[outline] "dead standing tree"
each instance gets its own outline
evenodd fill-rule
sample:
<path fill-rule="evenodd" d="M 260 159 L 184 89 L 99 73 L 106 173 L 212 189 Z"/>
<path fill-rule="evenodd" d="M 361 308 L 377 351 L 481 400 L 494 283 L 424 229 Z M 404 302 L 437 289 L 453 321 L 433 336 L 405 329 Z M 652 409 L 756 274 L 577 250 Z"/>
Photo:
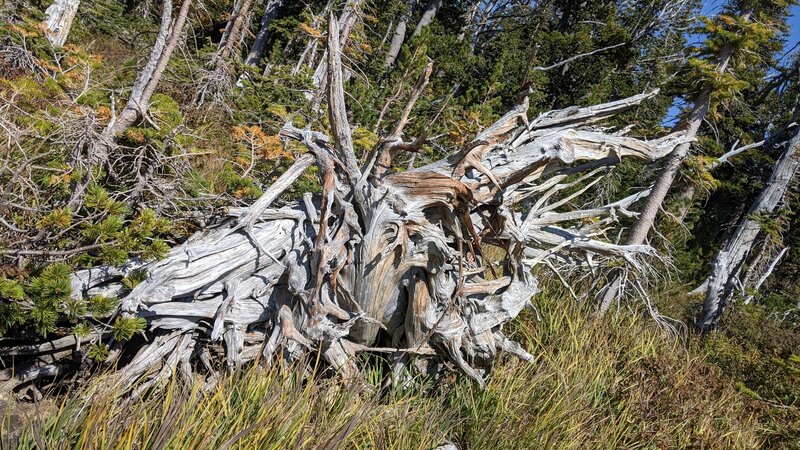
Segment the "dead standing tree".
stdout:
<path fill-rule="evenodd" d="M 675 132 L 684 132 L 689 140 L 685 143 L 675 148 L 674 152 L 667 158 L 664 166 L 658 174 L 651 188 L 648 189 L 649 195 L 641 209 L 641 213 L 631 228 L 625 242 L 629 245 L 637 245 L 646 244 L 648 236 L 655 223 L 658 214 L 684 161 L 689 155 L 693 140 L 700 129 L 711 106 L 713 90 L 713 84 L 702 88 L 693 100 L 693 105 L 686 118 L 674 127 Z M 599 303 L 598 314 L 603 315 L 611 307 L 614 302 L 623 298 L 630 289 L 629 282 L 629 272 L 623 268 L 610 276 L 606 285 L 602 287 L 598 293 Z M 716 62 L 715 74 L 721 75 L 726 73 L 736 50 L 732 42 L 722 46 L 715 56 Z M 753 11 L 745 8 L 738 17 L 744 22 L 749 22 Z M 631 280 L 634 286 L 640 286 L 639 280 Z"/>
<path fill-rule="evenodd" d="M 231 65 L 242 36 L 246 33 L 247 24 L 252 0 L 239 0 L 234 3 L 230 18 L 227 23 L 217 49 L 209 62 L 206 70 L 202 73 L 194 100 L 195 105 L 201 105 L 210 101 L 217 104 L 222 104 L 233 89 L 233 71 Z"/>
<path fill-rule="evenodd" d="M 423 9 L 423 11 L 419 21 L 412 36 L 415 37 L 420 35 L 423 29 L 432 23 L 435 16 L 438 10 L 442 5 L 442 0 L 429 0 Z"/>
<path fill-rule="evenodd" d="M 724 246 L 715 257 L 707 285 L 702 315 L 697 327 L 706 333 L 716 327 L 725 307 L 738 291 L 743 291 L 747 288 L 752 288 L 754 283 L 746 283 L 747 266 L 756 267 L 761 265 L 754 263 L 765 254 L 754 250 L 757 240 L 762 233 L 763 229 L 758 216 L 766 214 L 774 214 L 783 201 L 800 167 L 800 159 L 797 154 L 800 150 L 800 131 L 798 131 L 788 145 L 786 150 L 777 161 L 765 188 L 761 192 Z M 759 278 L 763 280 L 768 276 L 784 252 L 780 252 L 766 268 Z"/>
<path fill-rule="evenodd" d="M 415 1 L 409 1 L 399 13 L 398 22 L 393 31 L 392 37 L 385 61 L 385 67 L 390 68 L 393 66 L 400 52 L 403 43 L 405 39 L 410 14 L 414 6 Z"/>
<path fill-rule="evenodd" d="M 333 7 L 334 0 L 328 0 L 323 10 L 318 14 L 311 13 L 312 21 L 308 28 L 306 33 L 310 33 L 307 43 L 296 64 L 292 70 L 290 75 L 294 76 L 298 74 L 304 65 L 311 68 L 315 67 L 316 60 L 316 56 L 322 35 L 318 31 L 325 17 L 329 14 Z"/>
<path fill-rule="evenodd" d="M 268 0 L 266 3 L 259 30 L 249 51 L 245 60 L 245 64 L 249 66 L 257 66 L 265 52 L 270 36 L 270 27 L 272 22 L 277 16 L 286 0 Z"/>
<path fill-rule="evenodd" d="M 60 47 L 64 45 L 67 39 L 71 29 L 72 23 L 80 5 L 80 0 L 55 0 L 47 9 L 45 22 L 48 28 L 46 35 L 48 39 L 54 47 Z"/>
<path fill-rule="evenodd" d="M 340 34 L 335 37 L 340 46 L 337 50 L 338 54 L 344 52 L 345 46 L 349 38 L 350 34 L 359 18 L 363 0 L 349 0 L 343 9 L 338 23 L 337 28 Z M 329 69 L 328 63 L 329 59 L 328 54 L 329 50 L 326 50 L 315 70 L 312 80 L 314 91 L 310 92 L 306 94 L 307 98 L 312 101 L 312 111 L 319 111 L 322 98 L 327 90 Z M 330 33 L 327 38 L 330 42 Z"/>
<path fill-rule="evenodd" d="M 344 101 L 338 22 L 332 17 L 329 23 L 327 104 L 332 136 L 286 124 L 281 137 L 301 142 L 308 150 L 250 208 L 231 212 L 233 218 L 220 226 L 196 234 L 162 260 L 142 266 L 148 277 L 123 297 L 115 315 L 146 318 L 150 338 L 114 377 L 122 388 L 136 385 L 139 392 L 162 383 L 176 372 L 190 379 L 196 368 L 214 372 L 213 356 L 224 359 L 230 368 L 258 359 L 265 363 L 302 361 L 305 355 L 318 350 L 325 362 L 349 380 L 360 377 L 355 355 L 363 351 L 390 353 L 398 377 L 408 368 L 431 372 L 443 363 L 453 364 L 481 385 L 501 350 L 531 361 L 531 355 L 504 335 L 502 326 L 517 316 L 539 290 L 531 268 L 542 263 L 570 267 L 605 264 L 607 259 L 621 260 L 644 271 L 643 258 L 655 253 L 649 245 L 616 245 L 604 237 L 636 197 L 589 209 L 572 208 L 576 201 L 606 174 L 605 169 L 626 156 L 651 160 L 668 154 L 685 140 L 681 133 L 650 141 L 602 132 L 591 125 L 653 97 L 656 92 L 591 107 L 552 111 L 528 122 L 527 103 L 517 106 L 451 156 L 426 166 L 395 174 L 374 163 L 391 166 L 396 151 L 415 146 L 397 136 L 382 140 L 363 165 L 356 159 Z M 79 341 L 111 343 L 100 326 L 89 338 L 66 337 L 46 344 L 3 349 L 0 354 L 20 357 L 15 382 L 60 372 Z M 121 278 L 136 265 L 121 268 L 93 268 L 73 274 L 74 298 L 119 292 Z M 272 202 L 314 164 L 322 187 L 319 195 L 305 194 L 299 203 L 271 209 Z M 506 256 L 500 261 L 487 260 L 481 252 L 486 244 L 502 248 Z M 112 361 L 119 346 L 112 345 Z"/>
<path fill-rule="evenodd" d="M 173 5 L 171 0 L 163 0 L 162 15 L 158 33 L 146 64 L 138 73 L 127 102 L 120 112 L 114 115 L 104 130 L 97 136 L 96 140 L 85 145 L 77 147 L 73 157 L 73 167 L 79 168 L 88 175 L 84 180 L 76 184 L 68 204 L 73 210 L 80 206 L 87 187 L 93 180 L 92 175 L 95 168 L 109 169 L 110 156 L 117 148 L 117 139 L 139 120 L 146 119 L 151 122 L 148 118 L 149 103 L 182 36 L 191 6 L 193 0 L 183 0 L 177 16 L 173 19 Z"/>

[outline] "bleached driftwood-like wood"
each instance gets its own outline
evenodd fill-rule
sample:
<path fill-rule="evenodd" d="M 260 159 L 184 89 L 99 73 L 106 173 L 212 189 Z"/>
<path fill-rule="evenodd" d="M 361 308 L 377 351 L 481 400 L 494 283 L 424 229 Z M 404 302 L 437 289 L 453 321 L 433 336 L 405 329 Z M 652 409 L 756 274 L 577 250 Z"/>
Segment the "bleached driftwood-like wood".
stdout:
<path fill-rule="evenodd" d="M 716 326 L 725 306 L 735 294 L 739 285 L 739 278 L 759 236 L 762 230 L 762 225 L 755 216 L 774 213 L 784 199 L 788 189 L 800 168 L 800 159 L 797 154 L 800 150 L 800 130 L 791 140 L 786 150 L 777 161 L 765 188 L 756 199 L 746 215 L 738 225 L 734 233 L 717 255 L 712 265 L 712 272 L 709 276 L 701 321 L 698 326 L 702 331 L 709 331 Z"/>
<path fill-rule="evenodd" d="M 245 64 L 252 66 L 256 66 L 261 59 L 266 49 L 266 45 L 270 37 L 270 26 L 272 22 L 277 16 L 286 0 L 268 0 L 265 5 L 263 14 L 259 30 L 249 51 L 245 60 Z"/>
<path fill-rule="evenodd" d="M 606 237 L 618 214 L 632 216 L 628 207 L 650 190 L 602 206 L 582 209 L 573 207 L 579 197 L 591 191 L 608 167 L 628 157 L 650 160 L 662 157 L 687 140 L 680 133 L 649 141 L 600 132 L 590 124 L 652 98 L 654 92 L 598 106 L 554 111 L 528 122 L 526 104 L 519 105 L 446 159 L 418 168 L 396 173 L 389 169 L 373 173 L 369 164 L 355 159 L 346 108 L 341 68 L 338 22 L 331 16 L 328 43 L 328 107 L 332 136 L 287 124 L 279 135 L 302 144 L 309 150 L 249 208 L 229 211 L 230 220 L 196 234 L 162 259 L 140 267 L 148 276 L 122 298 L 116 315 L 146 318 L 149 339 L 116 375 L 120 387 L 136 386 L 133 395 L 158 386 L 175 373 L 189 379 L 194 366 L 213 373 L 212 355 L 224 355 L 226 366 L 234 368 L 258 358 L 263 364 L 296 363 L 315 351 L 348 381 L 360 378 L 355 354 L 366 351 L 393 354 L 395 380 L 400 382 L 407 370 L 434 370 L 449 363 L 482 385 L 498 354 L 505 351 L 530 362 L 534 357 L 504 334 L 503 327 L 527 307 L 539 287 L 531 269 L 580 259 L 590 261 L 590 267 L 615 259 L 641 271 L 643 258 L 655 254 L 648 245 L 621 246 Z M 126 269 L 95 268 L 74 274 L 73 283 L 76 299 L 119 285 L 121 278 L 139 265 L 132 262 Z M 270 209 L 275 199 L 314 163 L 322 192 L 304 195 L 298 203 Z M 484 243 L 505 249 L 505 258 L 491 262 L 483 256 Z M 52 358 L 29 369 L 46 372 L 60 361 Z M 64 348 L 65 340 L 40 349 Z M 35 353 L 39 347 L 30 347 L 24 353 Z"/>
<path fill-rule="evenodd" d="M 46 35 L 51 44 L 55 47 L 60 47 L 64 45 L 70 32 L 72 23 L 80 5 L 80 0 L 56 0 L 49 6 L 45 12 L 46 17 L 45 22 L 48 28 Z"/>
<path fill-rule="evenodd" d="M 785 247 L 779 251 L 777 256 L 774 257 L 755 283 L 753 285 L 752 292 L 758 292 L 763 285 L 770 277 L 789 249 L 789 247 Z M 744 304 L 748 304 L 756 297 L 752 293 L 747 296 L 743 302 Z"/>

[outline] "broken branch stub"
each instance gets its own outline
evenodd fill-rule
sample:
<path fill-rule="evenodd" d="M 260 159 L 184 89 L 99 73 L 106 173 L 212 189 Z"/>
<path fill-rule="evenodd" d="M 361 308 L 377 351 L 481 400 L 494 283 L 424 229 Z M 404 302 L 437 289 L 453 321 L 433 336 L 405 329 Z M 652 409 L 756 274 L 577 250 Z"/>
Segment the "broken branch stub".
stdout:
<path fill-rule="evenodd" d="M 605 230 L 614 227 L 615 212 L 623 212 L 633 199 L 584 210 L 572 208 L 577 195 L 571 185 L 605 175 L 597 168 L 616 163 L 622 156 L 651 160 L 666 155 L 685 140 L 680 134 L 650 141 L 601 133 L 588 124 L 649 99 L 649 94 L 594 107 L 551 112 L 528 124 L 526 105 L 521 105 L 475 138 L 470 145 L 433 164 L 400 173 L 371 174 L 358 168 L 350 142 L 336 39 L 329 39 L 329 105 L 334 141 L 321 133 L 287 124 L 280 136 L 302 142 L 309 150 L 255 204 L 216 228 L 204 230 L 175 248 L 164 259 L 142 266 L 148 277 L 121 299 L 118 314 L 145 318 L 152 338 L 141 346 L 132 361 L 118 372 L 120 386 L 157 386 L 178 369 L 183 373 L 199 366 L 213 371 L 208 354 L 223 355 L 230 368 L 258 359 L 265 364 L 300 361 L 311 352 L 320 351 L 326 363 L 348 379 L 360 377 L 354 354 L 365 351 L 394 353 L 395 375 L 410 369 L 432 370 L 444 363 L 457 367 L 481 385 L 500 352 L 509 352 L 529 361 L 533 356 L 503 334 L 503 326 L 525 309 L 539 289 L 532 270 L 535 265 L 600 264 L 611 258 L 641 268 L 641 258 L 654 253 L 650 246 L 623 246 L 607 239 Z M 269 209 L 272 200 L 314 162 L 322 189 L 319 195 L 306 194 L 302 202 Z M 77 299 L 120 285 L 123 271 L 94 271 L 102 276 L 75 276 L 73 294 Z M 486 258 L 483 252 L 486 243 L 502 248 L 506 256 L 497 262 Z M 333 17 L 330 36 L 336 36 Z M 603 221 L 599 228 L 592 218 Z"/>

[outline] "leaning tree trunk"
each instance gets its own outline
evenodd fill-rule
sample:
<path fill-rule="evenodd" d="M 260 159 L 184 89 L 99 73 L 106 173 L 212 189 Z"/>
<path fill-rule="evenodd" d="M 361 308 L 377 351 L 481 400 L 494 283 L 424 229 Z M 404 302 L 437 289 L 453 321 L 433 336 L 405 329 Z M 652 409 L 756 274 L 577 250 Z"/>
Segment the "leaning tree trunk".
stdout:
<path fill-rule="evenodd" d="M 147 112 L 149 102 L 161 78 L 182 35 L 183 29 L 186 23 L 192 0 L 183 0 L 180 11 L 173 24 L 172 21 L 172 0 L 165 0 L 163 4 L 163 11 L 160 29 L 146 65 L 138 74 L 126 106 L 117 118 L 109 124 L 104 133 L 106 137 L 113 138 L 123 133 Z"/>
<path fill-rule="evenodd" d="M 640 245 L 645 243 L 650 231 L 653 227 L 658 213 L 679 171 L 691 148 L 691 142 L 695 137 L 710 107 L 712 88 L 708 87 L 698 94 L 694 101 L 694 105 L 686 121 L 676 126 L 675 131 L 684 131 L 689 141 L 675 148 L 656 178 L 638 218 L 632 227 L 626 240 L 627 245 Z M 610 308 L 615 299 L 619 299 L 625 289 L 624 274 L 618 274 L 599 292 L 600 302 L 598 313 L 602 315 Z M 727 69 L 732 57 L 734 48 L 731 44 L 727 44 L 720 49 L 717 55 L 718 65 L 715 71 L 720 74 L 724 73 Z M 749 21 L 751 11 L 744 11 L 740 16 L 742 20 Z"/>
<path fill-rule="evenodd" d="M 583 210 L 572 209 L 575 199 L 601 180 L 607 167 L 628 156 L 650 160 L 669 154 L 686 139 L 679 133 L 651 141 L 601 132 L 591 125 L 653 97 L 655 92 L 597 106 L 555 111 L 527 120 L 527 103 L 520 104 L 449 157 L 426 166 L 397 173 L 375 168 L 376 158 L 391 164 L 383 155 L 414 146 L 397 135 L 382 139 L 362 166 L 355 156 L 343 91 L 338 22 L 331 17 L 328 46 L 328 109 L 332 139 L 322 133 L 285 124 L 280 135 L 303 144 L 308 150 L 249 208 L 231 211 L 232 220 L 199 233 L 171 251 L 165 259 L 142 266 L 148 277 L 122 297 L 116 316 L 145 318 L 149 339 L 138 343 L 138 352 L 113 378 L 120 388 L 135 387 L 137 393 L 160 384 L 177 372 L 191 381 L 196 370 L 214 374 L 213 356 L 234 368 L 251 361 L 314 364 L 314 352 L 349 381 L 361 379 L 356 353 L 379 352 L 391 355 L 397 382 L 411 371 L 429 372 L 454 365 L 481 385 L 499 352 L 509 352 L 531 362 L 532 356 L 504 334 L 503 327 L 527 306 L 538 290 L 531 268 L 543 263 L 566 270 L 601 266 L 619 260 L 639 269 L 654 250 L 646 245 L 627 246 L 610 243 L 605 234 L 636 198 Z M 87 318 L 97 329 L 86 338 L 70 336 L 48 343 L 2 349 L 0 355 L 15 357 L 18 368 L 12 384 L 65 370 L 79 343 L 110 343 L 104 324 L 113 319 Z M 121 278 L 139 265 L 133 263 L 122 269 L 94 268 L 74 273 L 72 295 L 78 302 L 95 295 L 120 295 Z M 270 208 L 278 196 L 315 164 L 322 191 L 280 208 Z M 503 249 L 505 256 L 498 261 L 485 258 L 482 251 L 486 243 Z"/>
<path fill-rule="evenodd" d="M 49 6 L 45 12 L 46 16 L 45 22 L 48 28 L 46 35 L 51 44 L 55 47 L 59 47 L 65 44 L 70 31 L 72 23 L 79 7 L 80 0 L 55 0 L 53 4 Z"/>
<path fill-rule="evenodd" d="M 232 30 L 235 22 L 238 17 L 242 7 L 243 0 L 235 0 L 229 17 L 227 21 L 219 42 L 217 47 L 218 51 L 226 45 L 231 35 Z"/>
<path fill-rule="evenodd" d="M 253 0 L 242 0 L 235 3 L 217 50 L 208 63 L 205 70 L 201 72 L 195 93 L 193 102 L 195 106 L 200 106 L 209 100 L 220 105 L 227 99 L 233 88 L 233 75 L 232 60 L 242 39 L 249 21 L 249 15 Z M 240 77 L 238 84 L 242 81 Z"/>
<path fill-rule="evenodd" d="M 132 88 L 128 101 L 120 114 L 113 118 L 100 135 L 98 144 L 89 146 L 87 155 L 76 155 L 75 167 L 83 167 L 85 173 L 89 174 L 93 173 L 93 168 L 106 166 L 109 160 L 109 153 L 116 145 L 116 139 L 123 134 L 135 123 L 147 114 L 150 100 L 167 66 L 173 52 L 180 38 L 187 19 L 192 0 L 183 0 L 178 16 L 172 22 L 172 0 L 164 0 L 162 16 L 159 31 L 145 67 L 139 72 Z M 80 205 L 88 184 L 93 181 L 89 176 L 84 181 L 79 181 L 74 188 L 67 206 L 75 210 Z"/>
<path fill-rule="evenodd" d="M 423 12 L 419 21 L 412 36 L 415 37 L 421 34 L 422 30 L 429 25 L 433 20 L 438 10 L 442 4 L 442 0 L 429 0 L 424 7 Z"/>
<path fill-rule="evenodd" d="M 268 0 L 264 11 L 259 30 L 245 60 L 245 64 L 249 66 L 257 66 L 263 55 L 270 36 L 270 25 L 272 21 L 278 14 L 285 0 Z"/>
<path fill-rule="evenodd" d="M 172 0 L 165 0 L 162 6 L 162 13 L 160 27 L 146 64 L 138 73 L 133 86 L 127 103 L 119 116 L 112 120 L 104 131 L 104 135 L 112 138 L 125 132 L 141 116 L 144 107 L 143 98 L 144 91 L 152 79 L 159 61 L 165 50 L 169 38 L 172 21 Z"/>
<path fill-rule="evenodd" d="M 716 327 L 725 307 L 740 285 L 739 276 L 743 271 L 763 227 L 755 216 L 774 213 L 785 198 L 786 194 L 800 167 L 800 159 L 797 154 L 800 149 L 800 131 L 798 131 L 783 154 L 778 160 L 765 187 L 756 199 L 746 215 L 738 225 L 734 233 L 716 256 L 712 265 L 712 272 L 709 278 L 701 319 L 697 327 L 706 332 Z"/>
<path fill-rule="evenodd" d="M 400 14 L 397 25 L 395 27 L 385 61 L 385 67 L 389 68 L 393 66 L 400 52 L 400 50 L 405 39 L 409 17 L 411 10 L 413 7 L 414 2 L 410 1 L 406 5 L 404 10 Z"/>
<path fill-rule="evenodd" d="M 227 61 L 233 53 L 239 40 L 241 34 L 244 30 L 246 19 L 249 14 L 249 10 L 252 4 L 252 0 L 242 0 L 239 2 L 235 3 L 233 11 L 231 13 L 231 17 L 227 24 L 219 45 L 218 50 L 211 62 L 215 67 L 223 61 Z"/>

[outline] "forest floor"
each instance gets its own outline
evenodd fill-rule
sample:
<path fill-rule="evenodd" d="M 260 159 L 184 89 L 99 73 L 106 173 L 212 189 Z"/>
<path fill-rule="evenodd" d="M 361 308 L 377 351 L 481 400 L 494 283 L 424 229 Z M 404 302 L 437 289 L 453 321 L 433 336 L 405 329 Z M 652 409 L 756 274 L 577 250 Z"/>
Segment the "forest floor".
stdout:
<path fill-rule="evenodd" d="M 572 448 L 798 448 L 800 409 L 768 399 L 782 395 L 763 378 L 781 375 L 777 357 L 745 358 L 748 348 L 737 343 L 737 337 L 719 333 L 702 340 L 690 335 L 677 340 L 662 333 L 654 323 L 632 310 L 619 311 L 601 320 L 594 320 L 568 297 L 549 296 L 535 302 L 536 309 L 514 323 L 512 335 L 537 357 L 532 365 L 508 357 L 496 369 L 484 391 L 462 376 L 450 375 L 433 385 L 419 380 L 405 388 L 379 389 L 388 369 L 384 359 L 365 359 L 366 387 L 359 389 L 343 388 L 336 379 L 318 375 L 313 383 L 298 369 L 252 367 L 224 377 L 205 393 L 201 382 L 187 387 L 176 379 L 159 392 L 139 399 L 113 400 L 113 394 L 93 386 L 60 398 L 58 406 L 31 407 L 40 414 L 9 414 L 17 409 L 7 408 L 2 421 L 1 448 L 209 448 L 372 448 L 431 449 L 449 441 L 461 449 Z M 797 380 L 784 377 L 785 381 L 797 396 Z M 752 328 L 766 331 L 764 323 L 753 319 Z M 739 364 L 735 367 L 726 365 L 726 354 Z M 761 360 L 769 362 L 773 368 L 761 368 Z"/>

